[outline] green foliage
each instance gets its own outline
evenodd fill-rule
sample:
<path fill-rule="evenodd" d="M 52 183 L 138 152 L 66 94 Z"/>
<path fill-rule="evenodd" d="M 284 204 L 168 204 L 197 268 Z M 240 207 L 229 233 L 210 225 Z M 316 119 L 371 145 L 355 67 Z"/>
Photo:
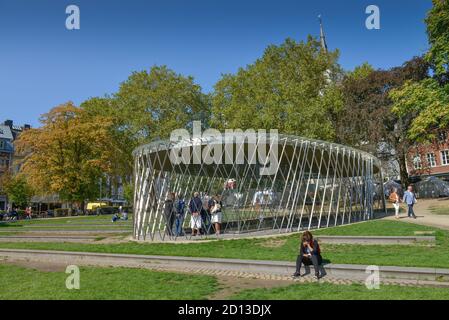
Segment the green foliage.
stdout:
<path fill-rule="evenodd" d="M 438 130 L 449 127 L 449 83 L 444 86 L 439 84 L 437 80 L 433 79 L 427 79 L 420 82 L 408 82 L 402 87 L 391 92 L 390 95 L 394 103 L 393 112 L 400 117 L 413 116 L 413 121 L 408 131 L 410 139 L 421 142 L 426 141 L 433 141 Z"/>
<path fill-rule="evenodd" d="M 132 204 L 133 203 L 134 195 L 134 186 L 132 183 L 128 183 L 123 186 L 124 197 L 128 204 Z"/>
<path fill-rule="evenodd" d="M 423 287 L 407 287 L 395 285 L 389 285 L 381 284 L 380 289 L 372 290 L 361 284 L 339 285 L 328 283 L 302 283 L 283 287 L 275 288 L 264 288 L 245 290 L 234 295 L 229 299 L 248 300 L 343 300 L 449 300 L 449 289 L 445 288 Z"/>
<path fill-rule="evenodd" d="M 28 205 L 33 195 L 33 190 L 28 184 L 26 180 L 23 176 L 15 176 L 7 178 L 4 182 L 4 189 L 7 195 L 10 202 L 19 207 L 24 207 Z"/>
<path fill-rule="evenodd" d="M 353 71 L 348 72 L 346 75 L 347 78 L 350 78 L 355 80 L 359 80 L 366 79 L 374 70 L 375 72 L 374 68 L 367 62 L 364 62 L 362 65 L 355 67 Z"/>
<path fill-rule="evenodd" d="M 176 73 L 165 66 L 153 66 L 150 71 L 135 72 L 124 82 L 120 85 L 120 89 L 114 96 L 114 111 L 120 118 L 120 129 L 126 131 L 136 145 L 158 139 L 168 139 L 172 130 L 181 128 L 190 127 L 193 120 L 203 120 L 208 118 L 209 110 L 207 96 L 202 93 L 199 85 L 195 84 L 192 77 L 185 77 Z"/>
<path fill-rule="evenodd" d="M 390 91 L 396 88 L 400 88 L 407 80 L 419 81 L 428 77 L 428 64 L 420 57 L 416 57 L 399 67 L 395 67 L 388 70 L 373 70 L 369 65 L 365 64 L 345 76 L 342 82 L 342 89 L 344 100 L 344 108 L 338 113 L 336 122 L 337 142 L 344 144 L 354 146 L 374 154 L 385 161 L 396 160 L 399 164 L 402 183 L 407 184 L 408 178 L 406 163 L 406 157 L 407 151 L 412 143 L 407 135 L 407 130 L 413 119 L 412 115 L 400 118 L 392 112 L 393 102 L 389 95 Z"/>
<path fill-rule="evenodd" d="M 121 181 L 129 182 L 133 166 L 132 152 L 137 146 L 158 139 L 168 139 L 173 129 L 190 128 L 193 120 L 201 120 L 205 126 L 210 113 L 209 108 L 208 97 L 201 92 L 201 87 L 195 84 L 192 77 L 185 77 L 169 69 L 165 66 L 154 66 L 148 71 L 133 72 L 126 81 L 121 84 L 117 93 L 101 98 L 96 97 L 86 101 L 80 106 L 92 117 L 107 117 L 112 120 L 112 125 L 109 129 L 109 135 L 113 141 L 109 158 L 112 165 L 109 172 L 109 176 L 114 184 L 118 183 L 119 176 Z M 127 200 L 133 200 L 128 191 Z"/>
<path fill-rule="evenodd" d="M 80 290 L 67 290 L 66 285 L 67 274 L 62 270 L 46 272 L 15 266 L 12 273 L 10 265 L 0 265 L 0 273 L 9 275 L 0 277 L 0 299 L 5 300 L 48 300 L 62 299 L 71 300 L 113 300 L 136 299 L 149 300 L 206 299 L 208 295 L 216 291 L 218 283 L 214 277 L 201 275 L 192 275 L 163 272 L 157 272 L 143 269 L 125 268 L 80 267 Z"/>
<path fill-rule="evenodd" d="M 278 129 L 280 133 L 301 135 L 309 137 L 330 140 L 334 138 L 333 116 L 342 106 L 341 94 L 330 80 L 336 80 L 340 75 L 341 71 L 337 62 L 338 52 L 326 53 L 320 49 L 320 43 L 310 37 L 307 42 L 298 43 L 291 39 L 287 39 L 284 43 L 278 46 L 272 45 L 267 48 L 262 57 L 252 64 L 239 70 L 235 75 L 227 74 L 215 85 L 215 91 L 212 96 L 212 111 L 211 126 L 218 129 L 233 128 L 240 128 L 244 130 L 249 128 L 260 129 Z"/>
<path fill-rule="evenodd" d="M 429 12 L 426 19 L 428 39 L 431 47 L 426 57 L 428 61 L 432 63 L 435 67 L 435 70 L 438 75 L 443 75 L 449 73 L 449 0 L 433 0 L 433 7 Z"/>

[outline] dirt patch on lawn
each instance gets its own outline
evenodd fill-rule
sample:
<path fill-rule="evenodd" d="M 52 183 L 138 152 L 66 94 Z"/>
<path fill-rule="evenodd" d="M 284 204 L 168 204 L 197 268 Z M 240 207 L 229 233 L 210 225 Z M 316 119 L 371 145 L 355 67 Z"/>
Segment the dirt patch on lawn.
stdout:
<path fill-rule="evenodd" d="M 284 245 L 287 241 L 287 239 L 277 239 L 273 238 L 265 241 L 261 243 L 260 242 L 260 246 L 270 248 L 278 248 Z"/>
<path fill-rule="evenodd" d="M 219 290 L 210 295 L 207 299 L 214 300 L 223 300 L 229 298 L 239 292 L 245 290 L 249 289 L 268 288 L 287 286 L 292 284 L 292 281 L 282 280 L 271 280 L 251 278 L 243 278 L 228 276 L 217 276 Z"/>
<path fill-rule="evenodd" d="M 67 268 L 67 264 L 51 262 L 39 261 L 20 260 L 16 260 L 10 261 L 6 259 L 0 259 L 0 264 L 4 264 L 14 266 L 18 266 L 33 269 L 40 271 L 47 272 L 65 272 L 66 268 Z"/>

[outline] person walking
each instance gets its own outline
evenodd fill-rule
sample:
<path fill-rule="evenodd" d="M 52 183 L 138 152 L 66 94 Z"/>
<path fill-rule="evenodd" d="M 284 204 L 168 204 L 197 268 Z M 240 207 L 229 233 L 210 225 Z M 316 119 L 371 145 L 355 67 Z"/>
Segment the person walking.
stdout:
<path fill-rule="evenodd" d="M 403 201 L 408 207 L 408 217 L 416 219 L 416 216 L 414 212 L 414 204 L 418 202 L 417 201 L 414 191 L 413 193 L 413 187 L 410 185 L 409 185 L 406 192 L 404 194 Z"/>
<path fill-rule="evenodd" d="M 189 205 L 189 210 L 191 214 L 191 219 L 190 226 L 192 230 L 192 236 L 195 236 L 200 235 L 200 231 L 202 226 L 202 220 L 201 213 L 203 209 L 202 206 L 202 201 L 200 197 L 198 192 L 195 192 L 192 199 L 190 200 Z"/>
<path fill-rule="evenodd" d="M 301 277 L 300 271 L 302 263 L 306 266 L 314 265 L 314 268 L 316 280 L 320 278 L 319 267 L 322 263 L 322 260 L 319 243 L 314 239 L 312 233 L 306 230 L 301 236 L 301 240 L 299 251 L 299 255 L 297 256 L 296 267 L 296 271 L 293 275 L 293 277 Z"/>
<path fill-rule="evenodd" d="M 395 218 L 398 219 L 399 219 L 400 202 L 400 198 L 397 192 L 397 190 L 395 187 L 390 194 L 389 199 L 392 203 L 395 210 Z"/>
<path fill-rule="evenodd" d="M 125 220 L 124 221 L 128 220 L 128 212 L 127 208 L 122 208 L 121 211 L 121 220 Z"/>
<path fill-rule="evenodd" d="M 177 195 L 177 199 L 175 202 L 176 217 L 175 224 L 176 236 L 182 236 L 183 234 L 183 225 L 185 213 L 185 200 Z"/>
<path fill-rule="evenodd" d="M 26 207 L 25 212 L 25 219 L 31 220 L 32 218 L 32 209 L 29 205 L 29 207 Z"/>
<path fill-rule="evenodd" d="M 214 225 L 215 231 L 216 236 L 219 236 L 221 231 L 222 215 L 222 203 L 219 195 L 216 195 L 216 196 L 212 198 L 211 213 L 211 223 Z"/>

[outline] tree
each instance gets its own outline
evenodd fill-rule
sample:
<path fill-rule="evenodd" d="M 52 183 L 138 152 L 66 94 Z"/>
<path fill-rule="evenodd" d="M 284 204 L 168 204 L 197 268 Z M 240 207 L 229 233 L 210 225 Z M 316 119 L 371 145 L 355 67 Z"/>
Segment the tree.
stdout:
<path fill-rule="evenodd" d="M 202 93 L 199 85 L 195 84 L 192 77 L 185 77 L 176 73 L 165 66 L 153 66 L 150 71 L 135 72 L 124 82 L 120 85 L 120 89 L 114 96 L 114 100 L 112 105 L 114 118 L 118 120 L 118 129 L 126 133 L 127 137 L 133 141 L 132 147 L 158 139 L 166 139 L 174 129 L 191 127 L 193 120 L 207 120 L 209 112 L 209 106 L 207 96 Z"/>
<path fill-rule="evenodd" d="M 429 78 L 420 82 L 407 82 L 400 88 L 392 91 L 390 95 L 394 103 L 393 111 L 399 118 L 410 117 L 413 119 L 408 131 L 409 138 L 414 141 L 424 143 L 433 141 L 439 130 L 449 127 L 449 83 L 442 87 L 437 80 Z"/>
<path fill-rule="evenodd" d="M 396 115 L 402 119 L 407 117 L 412 119 L 409 127 L 408 134 L 409 139 L 422 143 L 430 143 L 434 142 L 436 133 L 441 130 L 447 130 L 449 126 L 449 18 L 449 0 L 433 0 L 433 7 L 429 12 L 426 19 L 428 39 L 431 47 L 426 55 L 426 60 L 430 63 L 433 70 L 433 78 L 426 79 L 422 81 L 406 82 L 402 87 L 392 91 L 390 95 L 394 102 L 394 111 Z"/>
<path fill-rule="evenodd" d="M 109 160 L 111 164 L 109 179 L 111 187 L 117 187 L 121 184 L 130 180 L 131 178 L 133 167 L 133 161 L 132 152 L 138 143 L 132 136 L 126 128 L 127 119 L 119 112 L 117 112 L 115 99 L 110 97 L 105 97 L 103 98 L 92 98 L 82 103 L 81 106 L 90 117 L 105 117 L 111 120 L 112 125 L 108 128 L 109 130 L 108 134 L 110 138 L 111 148 L 110 156 Z"/>
<path fill-rule="evenodd" d="M 110 172 L 113 165 L 111 161 L 111 154 L 115 153 L 113 139 L 110 134 L 112 123 L 111 119 L 105 116 L 91 115 L 84 109 L 75 106 L 70 102 L 54 108 L 48 113 L 43 115 L 40 120 L 43 125 L 39 128 L 31 129 L 23 132 L 17 141 L 17 147 L 18 151 L 26 154 L 21 167 L 21 172 L 26 178 L 31 187 L 41 194 L 58 194 L 62 200 L 73 203 L 95 198 L 98 193 L 98 180 L 106 173 Z"/>
<path fill-rule="evenodd" d="M 215 91 L 212 96 L 212 107 L 211 126 L 218 129 L 232 128 L 249 129 L 278 129 L 281 133 L 301 135 L 313 138 L 332 140 L 334 136 L 333 118 L 341 107 L 342 100 L 339 92 L 334 84 L 341 73 L 340 67 L 337 63 L 338 52 L 327 53 L 321 49 L 319 41 L 309 37 L 308 41 L 298 43 L 291 39 L 287 39 L 281 46 L 270 45 L 265 51 L 262 57 L 252 64 L 239 70 L 236 74 L 224 74 L 215 86 Z"/>
<path fill-rule="evenodd" d="M 448 81 L 449 65 L 449 0 L 433 0 L 433 7 L 429 12 L 426 19 L 428 40 L 429 40 L 430 48 L 426 56 L 427 61 L 429 62 L 434 66 L 436 75 L 443 81 Z"/>
<path fill-rule="evenodd" d="M 416 57 L 400 66 L 387 70 L 375 70 L 362 77 L 347 74 L 342 83 L 342 88 L 344 99 L 344 107 L 337 119 L 336 125 L 337 129 L 337 142 L 354 146 L 372 153 L 386 161 L 394 160 L 398 161 L 401 180 L 403 184 L 408 184 L 408 175 L 406 165 L 406 157 L 410 146 L 413 142 L 408 138 L 407 131 L 413 119 L 411 115 L 404 117 L 399 117 L 392 110 L 394 105 L 389 93 L 394 89 L 400 88 L 407 81 L 419 81 L 428 77 L 429 66 L 423 58 Z"/>
<path fill-rule="evenodd" d="M 134 200 L 134 185 L 130 183 L 126 183 L 123 188 L 124 196 L 125 200 L 129 203 L 127 204 L 132 204 Z"/>
<path fill-rule="evenodd" d="M 28 205 L 33 195 L 33 190 L 28 184 L 26 180 L 23 176 L 19 175 L 15 176 L 11 176 L 10 174 L 5 174 L 2 178 L 2 184 L 5 191 L 8 197 L 8 201 L 18 207 L 24 208 Z"/>
<path fill-rule="evenodd" d="M 111 169 L 107 179 L 111 182 L 109 186 L 122 184 L 127 185 L 131 183 L 133 164 L 132 152 L 137 146 L 158 139 L 168 139 L 172 130 L 182 128 L 191 128 L 193 120 L 202 120 L 205 127 L 210 113 L 209 108 L 208 97 L 201 92 L 201 87 L 195 84 L 192 77 L 185 77 L 176 73 L 164 66 L 153 66 L 150 71 L 133 72 L 130 77 L 120 85 L 119 91 L 111 96 L 90 99 L 82 103 L 81 107 L 91 116 L 107 117 L 112 123 L 109 129 L 113 151 L 110 155 Z"/>

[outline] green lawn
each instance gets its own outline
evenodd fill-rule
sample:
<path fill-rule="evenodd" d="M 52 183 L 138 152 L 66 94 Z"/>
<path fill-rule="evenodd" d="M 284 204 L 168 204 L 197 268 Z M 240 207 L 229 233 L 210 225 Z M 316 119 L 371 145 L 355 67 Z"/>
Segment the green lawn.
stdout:
<path fill-rule="evenodd" d="M 449 231 L 396 221 L 380 220 L 373 221 L 317 231 L 314 234 L 351 235 L 413 235 L 415 231 L 435 231 L 437 241 L 435 245 L 429 246 L 420 244 L 414 245 L 349 245 L 322 244 L 322 252 L 325 262 L 348 264 L 364 264 L 371 265 L 449 268 Z M 113 253 L 124 253 L 150 255 L 165 255 L 228 258 L 245 259 L 295 261 L 298 245 L 298 234 L 294 234 L 275 238 L 244 239 L 232 240 L 222 240 L 207 242 L 200 242 L 193 244 L 153 243 L 137 243 L 132 241 L 116 244 L 50 243 L 27 242 L 15 243 L 1 242 L 0 248 L 14 248 L 52 250 L 79 251 Z"/>
<path fill-rule="evenodd" d="M 101 215 L 99 216 L 93 215 L 91 216 L 77 216 L 69 217 L 53 218 L 37 219 L 27 220 L 23 219 L 15 222 L 0 223 L 0 227 L 12 226 L 17 225 L 23 226 L 34 225 L 59 224 L 63 225 L 76 224 L 83 224 L 87 225 L 92 224 L 110 224 L 111 222 L 112 215 Z M 128 221 L 117 221 L 116 224 L 131 225 L 132 227 L 132 215 L 128 215 Z"/>
<path fill-rule="evenodd" d="M 439 215 L 449 215 L 449 208 L 447 207 L 433 206 L 428 209 L 432 212 L 431 213 Z"/>
<path fill-rule="evenodd" d="M 449 288 L 412 287 L 405 287 L 389 285 L 381 285 L 379 290 L 368 290 L 365 286 L 360 284 L 344 285 L 337 285 L 326 283 L 305 283 L 303 284 L 296 284 L 285 287 L 274 288 L 270 289 L 258 289 L 244 290 L 229 298 L 231 299 L 252 300 L 341 300 L 449 300 Z"/>
<path fill-rule="evenodd" d="M 29 299 L 33 300 L 40 299 L 94 299 L 98 300 L 109 299 L 169 299 L 173 300 L 182 299 L 205 299 L 217 289 L 217 280 L 211 276 L 193 275 L 159 272 L 141 269 L 123 268 L 106 268 L 80 267 L 80 290 L 68 290 L 65 285 L 66 279 L 69 275 L 63 271 L 57 272 L 44 272 L 16 266 L 0 264 L 0 300 Z"/>
<path fill-rule="evenodd" d="M 23 232 L 37 230 L 48 231 L 57 230 L 55 231 L 62 230 L 74 231 L 83 230 L 89 230 L 87 231 L 96 230 L 110 230 L 129 231 L 129 233 L 132 233 L 132 226 L 125 226 L 115 225 L 111 224 L 110 226 L 69 226 L 71 225 L 65 226 L 51 226 L 33 227 L 25 226 L 21 227 L 19 226 L 7 228 L 4 229 L 0 228 L 1 231 L 16 232 Z"/>

